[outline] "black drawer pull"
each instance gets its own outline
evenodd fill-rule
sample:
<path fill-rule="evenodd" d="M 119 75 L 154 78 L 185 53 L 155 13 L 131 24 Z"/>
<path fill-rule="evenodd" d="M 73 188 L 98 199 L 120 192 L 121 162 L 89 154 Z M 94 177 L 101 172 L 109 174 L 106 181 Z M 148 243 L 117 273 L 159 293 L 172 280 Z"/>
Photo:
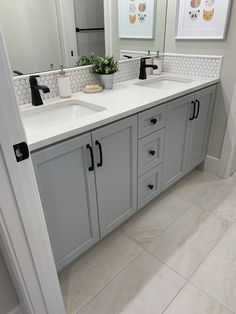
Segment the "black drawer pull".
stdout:
<path fill-rule="evenodd" d="M 89 144 L 87 144 L 86 147 L 90 152 L 91 162 L 91 166 L 87 169 L 91 172 L 92 171 L 94 171 L 94 158 L 93 149 L 91 145 Z"/>
<path fill-rule="evenodd" d="M 95 145 L 97 145 L 99 150 L 100 157 L 100 161 L 97 163 L 97 167 L 102 167 L 103 165 L 103 156 L 102 147 L 101 143 L 97 140 L 95 141 Z"/>
<path fill-rule="evenodd" d="M 194 119 L 197 119 L 199 115 L 200 109 L 200 104 L 201 104 L 199 100 L 196 100 L 196 104 L 198 105 L 197 112 L 194 116 Z"/>
<path fill-rule="evenodd" d="M 188 119 L 191 121 L 195 119 L 196 106 L 196 103 L 197 102 L 193 101 L 191 103 L 194 107 L 192 116 Z"/>
<path fill-rule="evenodd" d="M 154 189 L 154 185 L 153 184 L 149 184 L 148 187 L 151 191 L 152 190 Z"/>
<path fill-rule="evenodd" d="M 150 120 L 153 125 L 157 124 L 157 119 L 155 118 L 151 118 L 151 120 Z"/>
<path fill-rule="evenodd" d="M 149 153 L 152 157 L 153 156 L 156 154 L 155 150 L 150 150 Z"/>

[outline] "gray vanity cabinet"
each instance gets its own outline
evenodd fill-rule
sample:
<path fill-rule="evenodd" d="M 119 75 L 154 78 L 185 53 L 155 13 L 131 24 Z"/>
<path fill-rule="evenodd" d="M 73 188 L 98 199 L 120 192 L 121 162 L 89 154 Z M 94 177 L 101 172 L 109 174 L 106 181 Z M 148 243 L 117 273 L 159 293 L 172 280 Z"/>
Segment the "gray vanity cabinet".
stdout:
<path fill-rule="evenodd" d="M 90 153 L 89 149 L 91 144 L 91 134 L 87 134 L 50 147 L 35 153 L 33 153 L 32 157 L 41 198 L 53 252 L 57 269 L 60 270 L 85 251 L 95 243 L 99 238 L 95 183 L 94 176 L 94 172 L 88 170 L 90 166 Z"/>
<path fill-rule="evenodd" d="M 97 200 L 99 217 L 100 231 L 101 238 L 103 237 L 137 211 L 137 116 L 132 116 L 132 117 L 125 119 L 104 127 L 92 132 L 93 143 L 95 158 L 95 172 L 97 192 Z"/>
<path fill-rule="evenodd" d="M 212 117 L 213 105 L 216 86 L 211 87 L 207 88 L 195 93 L 194 101 L 195 103 L 195 116 L 197 117 L 189 121 L 188 140 L 187 156 L 186 165 L 186 170 L 187 172 L 193 169 L 202 162 L 204 161 L 206 154 L 207 147 Z"/>
<path fill-rule="evenodd" d="M 188 119 L 190 112 L 189 104 L 190 104 L 193 96 L 191 94 L 168 103 L 167 108 L 166 132 L 165 139 L 164 157 L 163 168 L 163 189 L 164 189 L 176 182 L 179 178 L 183 176 L 185 169 L 185 161 L 186 141 L 188 125 Z"/>
<path fill-rule="evenodd" d="M 165 144 L 163 168 L 163 189 L 167 188 L 179 179 L 185 174 L 200 164 L 205 159 L 210 128 L 212 116 L 214 98 L 216 86 L 212 86 L 186 96 L 169 103 L 167 106 L 167 116 L 166 131 Z"/>

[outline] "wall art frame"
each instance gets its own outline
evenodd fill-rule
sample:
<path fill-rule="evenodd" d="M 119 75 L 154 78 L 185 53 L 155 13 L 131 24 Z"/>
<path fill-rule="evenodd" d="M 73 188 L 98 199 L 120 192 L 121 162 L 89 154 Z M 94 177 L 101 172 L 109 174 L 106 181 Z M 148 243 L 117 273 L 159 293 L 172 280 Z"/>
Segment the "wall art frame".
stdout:
<path fill-rule="evenodd" d="M 154 39 L 154 34 L 156 11 L 156 0 L 118 0 L 118 12 L 119 34 L 119 38 L 150 39 Z"/>
<path fill-rule="evenodd" d="M 221 40 L 225 39 L 227 32 L 227 28 L 231 9 L 231 5 L 232 1 L 228 0 L 220 1 L 222 0 L 178 0 L 177 4 L 176 21 L 176 33 L 175 40 Z"/>

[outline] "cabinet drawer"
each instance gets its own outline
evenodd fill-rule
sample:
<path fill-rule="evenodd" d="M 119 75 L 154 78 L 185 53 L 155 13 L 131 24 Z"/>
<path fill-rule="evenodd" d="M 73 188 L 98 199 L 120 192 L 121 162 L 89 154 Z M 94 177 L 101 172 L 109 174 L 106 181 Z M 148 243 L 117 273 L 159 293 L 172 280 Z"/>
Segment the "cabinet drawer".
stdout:
<path fill-rule="evenodd" d="M 138 130 L 138 137 L 141 138 L 152 133 L 157 131 L 164 127 L 166 122 L 166 105 L 161 105 L 143 112 L 138 115 L 139 119 Z"/>
<path fill-rule="evenodd" d="M 161 163 L 162 163 L 163 159 L 164 145 L 164 141 L 165 129 L 162 129 L 158 131 L 143 138 L 138 141 L 138 174 L 141 175 L 152 169 L 154 167 Z"/>
<path fill-rule="evenodd" d="M 142 208 L 145 205 L 162 192 L 162 164 L 159 165 L 139 178 L 138 183 L 138 209 Z"/>

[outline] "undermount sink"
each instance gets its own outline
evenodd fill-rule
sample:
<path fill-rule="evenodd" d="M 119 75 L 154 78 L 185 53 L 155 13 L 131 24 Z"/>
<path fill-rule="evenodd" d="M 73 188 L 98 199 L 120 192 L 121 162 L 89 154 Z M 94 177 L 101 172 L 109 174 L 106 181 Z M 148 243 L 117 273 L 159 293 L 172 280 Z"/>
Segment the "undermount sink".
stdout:
<path fill-rule="evenodd" d="M 185 79 L 174 77 L 158 77 L 160 78 L 156 78 L 143 81 L 134 84 L 140 86 L 141 86 L 158 89 L 164 89 L 177 88 L 185 85 L 194 81 L 190 79 Z"/>
<path fill-rule="evenodd" d="M 39 106 L 35 107 L 32 106 L 22 111 L 21 114 L 25 127 L 33 129 L 37 129 L 41 128 L 42 129 L 49 128 L 56 125 L 61 125 L 69 122 L 73 122 L 77 121 L 82 118 L 102 111 L 106 109 L 106 108 L 88 103 L 75 99 L 66 100 Z"/>

